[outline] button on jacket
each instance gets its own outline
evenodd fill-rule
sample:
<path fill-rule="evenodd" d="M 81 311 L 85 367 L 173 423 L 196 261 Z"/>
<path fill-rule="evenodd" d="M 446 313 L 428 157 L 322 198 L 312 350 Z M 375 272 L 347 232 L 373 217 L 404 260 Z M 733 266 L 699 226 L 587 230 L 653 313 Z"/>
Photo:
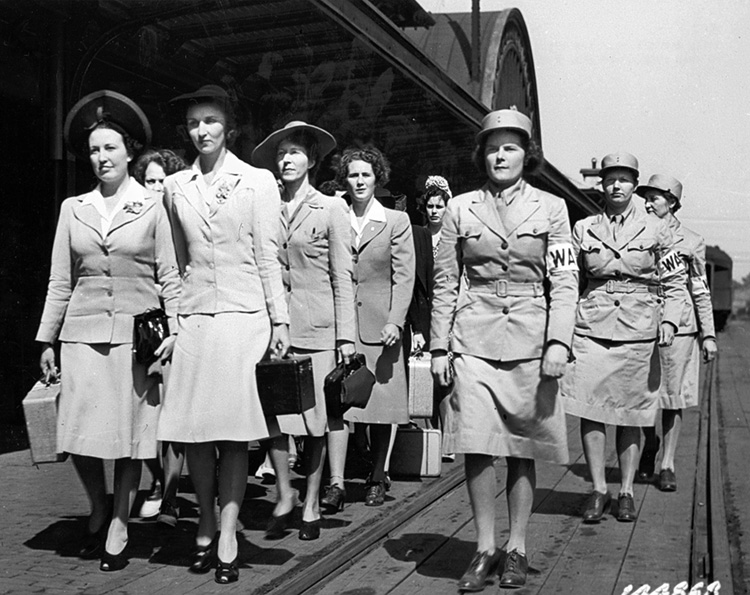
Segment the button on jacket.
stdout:
<path fill-rule="evenodd" d="M 324 195 L 312 189 L 289 217 L 282 214 L 281 220 L 282 224 L 279 257 L 289 305 L 291 342 L 293 347 L 318 350 L 333 350 L 337 340 L 354 342 L 354 313 L 352 279 L 351 235 L 348 208 L 344 200 Z"/>
<path fill-rule="evenodd" d="M 272 324 L 289 323 L 278 255 L 278 244 L 280 224 L 280 196 L 275 180 L 270 172 L 250 166 L 227 151 L 224 162 L 203 197 L 201 174 L 197 161 L 191 169 L 175 173 L 165 180 L 165 201 L 172 226 L 177 257 L 183 282 L 178 311 L 181 315 L 229 312 L 256 312 L 267 308 Z"/>
<path fill-rule="evenodd" d="M 546 342 L 555 341 L 570 347 L 573 331 L 578 278 L 572 254 L 570 227 L 567 210 L 563 200 L 520 181 L 496 198 L 487 186 L 456 197 L 449 201 L 441 232 L 441 241 L 435 263 L 431 337 L 431 350 L 448 350 L 451 330 L 450 348 L 454 351 L 496 361 L 510 361 L 541 358 Z M 548 257 L 552 250 L 566 255 L 565 261 L 551 261 Z M 502 217 L 495 203 L 504 199 L 508 204 Z M 543 286 L 546 277 L 550 280 L 549 307 Z"/>
<path fill-rule="evenodd" d="M 687 282 L 682 291 L 682 307 L 677 334 L 681 335 L 699 332 L 702 339 L 709 338 L 715 338 L 712 301 L 706 275 L 705 242 L 701 236 L 684 226 L 676 217 L 672 216 L 668 221 L 668 226 L 672 232 L 675 240 L 674 248 L 683 262 L 687 277 Z"/>
<path fill-rule="evenodd" d="M 36 340 L 50 343 L 57 339 L 68 342 L 114 344 L 132 343 L 133 316 L 160 305 L 157 282 L 163 287 L 161 292 L 168 315 L 175 316 L 180 283 L 169 224 L 162 204 L 154 198 L 132 178 L 128 182 L 124 206 L 117 211 L 106 234 L 102 234 L 101 215 L 91 200 L 94 192 L 66 199 L 62 204 L 54 241 L 47 298 Z"/>
<path fill-rule="evenodd" d="M 362 343 L 381 344 L 381 332 L 388 322 L 403 329 L 407 311 L 411 301 L 415 276 L 414 249 L 410 222 L 407 213 L 383 208 L 379 203 L 371 206 L 371 210 L 382 209 L 384 216 L 382 221 L 369 220 L 362 231 L 358 247 L 355 232 L 351 231 L 351 247 L 354 258 L 354 295 L 357 332 Z"/>
<path fill-rule="evenodd" d="M 681 297 L 686 280 L 684 270 L 674 251 L 675 243 L 673 235 L 664 222 L 631 204 L 619 229 L 613 230 L 613 224 L 605 213 L 590 216 L 576 223 L 573 232 L 573 246 L 584 281 L 584 291 L 579 303 L 575 330 L 576 334 L 614 341 L 645 341 L 654 339 L 658 336 L 659 314 L 663 300 L 663 321 L 670 322 L 677 328 L 682 315 L 683 301 Z M 660 281 L 663 288 L 663 299 L 657 294 Z"/>

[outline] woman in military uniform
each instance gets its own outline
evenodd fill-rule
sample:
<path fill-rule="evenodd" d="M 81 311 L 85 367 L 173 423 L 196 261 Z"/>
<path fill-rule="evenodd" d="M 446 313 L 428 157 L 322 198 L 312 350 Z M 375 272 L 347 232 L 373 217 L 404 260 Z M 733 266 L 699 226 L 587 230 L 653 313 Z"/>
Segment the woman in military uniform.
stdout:
<path fill-rule="evenodd" d="M 674 235 L 675 251 L 681 259 L 687 275 L 687 284 L 683 287 L 681 316 L 673 345 L 660 348 L 661 376 L 661 387 L 659 395 L 659 404 L 662 411 L 662 424 L 664 447 L 658 486 L 663 491 L 676 491 L 676 481 L 674 460 L 682 419 L 682 409 L 698 405 L 699 362 L 701 350 L 705 361 L 712 361 L 717 351 L 713 319 L 713 310 L 706 276 L 705 261 L 705 243 L 702 237 L 684 226 L 674 215 L 681 206 L 682 184 L 674 178 L 660 173 L 650 177 L 648 184 L 637 187 L 636 193 L 645 198 L 647 212 L 665 221 Z M 654 471 L 654 460 L 659 448 L 659 441 L 654 427 L 646 427 L 644 431 L 646 442 L 639 465 L 639 477 L 648 480 Z"/>
<path fill-rule="evenodd" d="M 488 178 L 483 188 L 453 198 L 448 205 L 435 265 L 431 337 L 432 370 L 439 385 L 446 386 L 452 381 L 448 350 L 454 353 L 455 382 L 447 414 L 444 442 L 444 451 L 465 454 L 465 472 L 478 538 L 477 551 L 459 584 L 459 590 L 482 590 L 489 575 L 499 566 L 501 555 L 495 544 L 495 475 L 493 457 L 506 457 L 510 533 L 500 585 L 507 588 L 525 585 L 528 563 L 525 553 L 526 530 L 533 503 L 536 458 L 564 464 L 568 459 L 564 413 L 558 397 L 558 381 L 565 369 L 574 325 L 577 279 L 567 210 L 563 200 L 529 186 L 521 177 L 541 159 L 531 137 L 531 119 L 516 111 L 507 109 L 488 113 L 476 138 L 475 164 Z M 550 283 L 549 293 L 545 292 L 545 279 Z"/>
<path fill-rule="evenodd" d="M 593 490 L 583 515 L 583 522 L 598 523 L 610 502 L 605 473 L 605 423 L 617 425 L 616 442 L 621 474 L 617 516 L 619 521 L 630 522 L 636 520 L 633 487 L 640 446 L 640 427 L 653 425 L 658 411 L 659 374 L 657 340 L 660 345 L 671 345 L 681 314 L 680 294 L 684 276 L 680 262 L 673 251 L 674 239 L 665 223 L 637 208 L 631 199 L 638 180 L 638 161 L 627 152 L 605 156 L 600 172 L 606 205 L 604 212 L 578 221 L 573 230 L 573 246 L 583 278 L 583 294 L 578 305 L 573 346 L 573 361 L 563 383 L 563 401 L 566 412 L 579 418 L 584 451 L 593 483 Z"/>

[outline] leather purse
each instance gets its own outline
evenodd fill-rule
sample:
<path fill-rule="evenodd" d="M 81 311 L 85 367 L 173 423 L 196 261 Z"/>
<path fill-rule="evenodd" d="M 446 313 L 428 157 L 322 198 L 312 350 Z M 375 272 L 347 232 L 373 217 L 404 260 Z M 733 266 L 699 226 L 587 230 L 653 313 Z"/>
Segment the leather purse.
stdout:
<path fill-rule="evenodd" d="M 348 365 L 342 360 L 326 377 L 324 383 L 324 390 L 328 415 L 335 417 L 340 417 L 351 407 L 365 408 L 371 395 L 373 387 L 376 381 L 375 375 L 367 368 L 365 354 L 355 353 L 350 359 Z"/>
<path fill-rule="evenodd" d="M 154 363 L 158 359 L 155 352 L 161 344 L 164 339 L 170 335 L 167 316 L 163 309 L 159 308 L 153 308 L 134 316 L 133 338 L 132 347 L 135 362 L 139 364 L 148 365 Z"/>
<path fill-rule="evenodd" d="M 258 392 L 264 414 L 268 416 L 274 416 L 290 414 L 299 414 L 315 406 L 315 393 L 313 375 L 312 360 L 311 356 L 292 356 L 282 359 L 264 360 L 256 364 L 255 372 Z"/>

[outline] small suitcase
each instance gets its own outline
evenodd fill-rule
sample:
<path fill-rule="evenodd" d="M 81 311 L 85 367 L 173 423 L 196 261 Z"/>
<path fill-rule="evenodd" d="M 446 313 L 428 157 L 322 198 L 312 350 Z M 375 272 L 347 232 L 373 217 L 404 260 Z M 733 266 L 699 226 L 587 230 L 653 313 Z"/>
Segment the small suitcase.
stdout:
<path fill-rule="evenodd" d="M 431 418 L 433 414 L 433 400 L 434 386 L 431 371 L 431 357 L 429 352 L 425 353 L 420 351 L 410 356 L 408 363 L 409 376 L 408 391 L 408 409 L 410 418 Z"/>
<path fill-rule="evenodd" d="M 315 395 L 312 365 L 312 360 L 310 356 L 293 356 L 284 359 L 266 360 L 259 362 L 256 366 L 256 378 L 259 397 L 265 416 L 292 414 L 299 414 L 315 406 Z"/>
<path fill-rule="evenodd" d="M 389 471 L 393 476 L 427 477 L 440 477 L 442 464 L 441 451 L 441 431 L 437 429 L 426 429 L 415 427 L 398 428 L 390 460 Z"/>
<path fill-rule="evenodd" d="M 47 385 L 42 381 L 38 381 L 23 400 L 23 406 L 30 447 L 32 462 L 34 464 L 60 462 L 66 459 L 66 455 L 57 453 L 57 416 L 58 402 L 61 386 L 59 382 Z"/>

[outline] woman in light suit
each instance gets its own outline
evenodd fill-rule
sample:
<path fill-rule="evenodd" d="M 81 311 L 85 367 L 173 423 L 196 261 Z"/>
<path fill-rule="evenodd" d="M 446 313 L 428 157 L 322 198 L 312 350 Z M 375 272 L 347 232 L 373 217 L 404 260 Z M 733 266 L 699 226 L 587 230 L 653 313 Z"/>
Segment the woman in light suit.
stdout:
<path fill-rule="evenodd" d="M 159 409 L 159 388 L 157 382 L 147 376 L 146 366 L 134 363 L 132 355 L 133 316 L 159 306 L 158 281 L 168 314 L 174 317 L 180 285 L 168 221 L 162 204 L 128 175 L 128 167 L 137 150 L 150 140 L 150 125 L 141 110 L 129 99 L 111 91 L 98 91 L 83 98 L 68 114 L 65 130 L 70 149 L 81 157 L 88 156 L 99 183 L 93 191 L 63 201 L 55 236 L 48 292 L 37 339 L 44 344 L 40 367 L 48 380 L 56 374 L 53 342 L 61 341 L 62 385 L 58 416 L 58 451 L 70 453 L 93 508 L 87 525 L 87 537 L 78 555 L 88 559 L 101 556 L 100 570 L 117 571 L 127 564 L 125 549 L 128 541 L 127 522 L 140 477 L 142 461 L 157 456 L 156 427 Z M 113 517 L 109 524 L 102 459 L 115 459 Z M 171 352 L 171 337 L 161 345 L 159 354 L 166 358 Z"/>
<path fill-rule="evenodd" d="M 279 432 L 274 418 L 265 419 L 259 400 L 255 378 L 255 366 L 269 349 L 281 357 L 289 346 L 288 316 L 278 257 L 280 203 L 277 185 L 271 174 L 240 161 L 226 146 L 236 136 L 237 126 L 233 103 L 223 88 L 209 84 L 195 92 L 178 97 L 172 102 L 184 110 L 188 132 L 198 155 L 191 169 L 174 174 L 165 180 L 165 202 L 170 217 L 183 284 L 178 309 L 178 335 L 158 433 L 159 440 L 186 443 L 188 462 L 200 509 L 200 518 L 190 571 L 204 574 L 216 563 L 215 582 L 228 583 L 238 580 L 236 524 L 247 481 L 248 441 L 263 439 Z M 217 527 L 214 511 L 217 469 L 221 524 L 218 540 L 213 540 Z"/>
<path fill-rule="evenodd" d="M 527 572 L 526 531 L 533 504 L 536 459 L 565 464 L 568 459 L 565 418 L 558 394 L 558 380 L 564 372 L 572 336 L 577 289 L 577 272 L 571 249 L 570 225 L 564 200 L 530 186 L 521 176 L 537 165 L 541 157 L 531 138 L 532 120 L 513 108 L 488 113 L 476 138 L 475 164 L 488 178 L 483 188 L 455 197 L 447 204 L 435 266 L 431 334 L 432 370 L 437 382 L 446 387 L 452 379 L 447 350 L 454 352 L 455 378 L 445 425 L 444 450 L 464 454 L 468 489 L 478 537 L 477 551 L 459 583 L 459 590 L 480 591 L 503 557 L 495 542 L 495 457 L 506 457 L 510 534 L 499 586 L 512 589 L 525 585 Z"/>
<path fill-rule="evenodd" d="M 291 354 L 312 356 L 316 406 L 298 415 L 279 416 L 278 420 L 282 434 L 273 439 L 270 452 L 277 479 L 278 499 L 266 536 L 269 540 L 284 537 L 287 520 L 294 507 L 294 493 L 291 487 L 288 460 L 288 435 L 305 435 L 305 456 L 307 484 L 299 539 L 316 540 L 320 534 L 320 514 L 319 495 L 325 452 L 325 434 L 328 427 L 342 429 L 343 419 L 330 419 L 327 412 L 323 387 L 325 377 L 336 366 L 336 350 L 345 361 L 354 353 L 354 316 L 352 286 L 352 264 L 347 206 L 342 199 L 323 195 L 312 186 L 309 175 L 335 146 L 335 138 L 323 129 L 294 120 L 270 135 L 253 150 L 252 162 L 275 172 L 283 183 L 280 243 L 282 247 L 279 253 L 289 306 Z"/>
<path fill-rule="evenodd" d="M 390 170 L 387 160 L 379 150 L 373 147 L 346 149 L 341 158 L 337 174 L 340 185 L 346 188 L 351 201 L 349 216 L 351 228 L 351 246 L 354 262 L 354 294 L 357 351 L 365 355 L 368 366 L 374 373 L 377 380 L 366 408 L 351 408 L 343 415 L 347 422 L 369 424 L 373 469 L 368 481 L 365 506 L 378 506 L 384 503 L 386 488 L 386 466 L 392 425 L 408 422 L 406 375 L 402 350 L 402 333 L 413 290 L 415 275 L 414 247 L 410 222 L 406 213 L 384 208 L 374 197 L 376 186 L 383 186 L 388 182 Z M 343 476 L 349 429 L 329 433 L 331 476 Z"/>
<path fill-rule="evenodd" d="M 682 184 L 673 177 L 657 173 L 649 179 L 648 184 L 637 187 L 636 193 L 645 198 L 646 212 L 666 221 L 674 236 L 675 242 L 674 248 L 684 266 L 687 276 L 682 293 L 682 311 L 674 341 L 671 346 L 664 346 L 659 349 L 662 373 L 659 400 L 661 411 L 664 446 L 658 485 L 662 491 L 676 491 L 675 456 L 682 420 L 682 409 L 698 405 L 699 389 L 699 362 L 701 350 L 705 362 L 713 360 L 717 352 L 711 297 L 706 277 L 705 256 L 705 243 L 702 237 L 686 227 L 676 218 L 675 213 L 681 208 Z M 644 427 L 646 443 L 640 458 L 639 475 L 642 480 L 649 480 L 654 471 L 654 461 L 659 448 L 659 442 L 654 426 Z"/>

